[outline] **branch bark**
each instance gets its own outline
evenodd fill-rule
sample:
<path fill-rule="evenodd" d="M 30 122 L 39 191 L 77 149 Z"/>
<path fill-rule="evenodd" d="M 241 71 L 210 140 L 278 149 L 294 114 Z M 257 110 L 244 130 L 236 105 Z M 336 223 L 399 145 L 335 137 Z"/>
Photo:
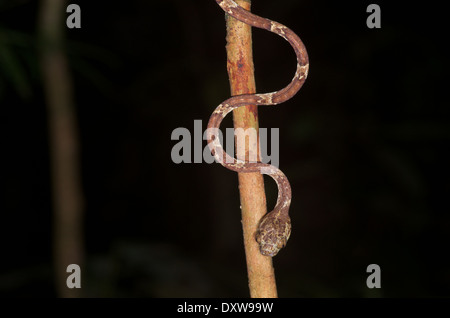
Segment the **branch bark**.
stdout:
<path fill-rule="evenodd" d="M 271 257 L 263 256 L 259 251 L 259 246 L 254 237 L 260 219 L 267 213 L 263 175 L 258 173 L 238 173 L 242 218 L 242 222 L 246 257 L 250 294 L 251 298 L 277 298 L 277 291 L 274 270 Z M 231 96 L 256 92 L 252 50 L 252 40 L 251 27 L 227 15 L 227 66 L 231 89 Z M 255 129 L 258 133 L 258 111 L 256 105 L 250 105 L 233 110 L 233 116 L 234 128 L 250 129 Z M 259 134 L 256 142 L 251 143 L 251 137 L 244 143 L 236 143 L 237 158 L 242 159 L 259 157 Z M 234 0 L 237 4 L 250 11 L 251 0 Z"/>

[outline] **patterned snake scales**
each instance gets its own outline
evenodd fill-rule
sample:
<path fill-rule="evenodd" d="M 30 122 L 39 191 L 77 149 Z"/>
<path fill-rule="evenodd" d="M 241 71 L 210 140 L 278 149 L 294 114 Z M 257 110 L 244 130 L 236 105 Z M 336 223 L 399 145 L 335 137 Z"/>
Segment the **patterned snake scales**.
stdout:
<path fill-rule="evenodd" d="M 289 215 L 289 208 L 291 200 L 291 188 L 288 180 L 282 171 L 272 165 L 259 162 L 247 162 L 236 159 L 225 152 L 220 142 L 218 131 L 221 123 L 225 116 L 236 108 L 248 105 L 274 105 L 285 102 L 294 96 L 302 86 L 307 77 L 309 65 L 307 52 L 301 40 L 292 30 L 281 24 L 255 15 L 241 7 L 231 0 L 216 0 L 222 9 L 232 17 L 251 26 L 267 30 L 277 34 L 289 42 L 296 54 L 297 60 L 297 70 L 291 82 L 284 88 L 278 91 L 264 94 L 247 94 L 234 96 L 226 100 L 217 107 L 210 117 L 206 133 L 207 141 L 214 159 L 226 168 L 240 173 L 257 172 L 271 176 L 276 182 L 278 189 L 278 197 L 274 209 L 263 217 L 256 232 L 255 237 L 260 246 L 260 252 L 264 255 L 274 257 L 286 244 L 291 232 L 291 223 Z"/>

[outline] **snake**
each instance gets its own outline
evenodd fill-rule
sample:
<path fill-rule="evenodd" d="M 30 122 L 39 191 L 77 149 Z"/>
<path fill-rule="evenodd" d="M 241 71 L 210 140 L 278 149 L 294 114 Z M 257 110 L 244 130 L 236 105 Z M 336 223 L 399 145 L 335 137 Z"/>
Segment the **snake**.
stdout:
<path fill-rule="evenodd" d="M 280 36 L 290 43 L 296 54 L 297 66 L 294 77 L 286 87 L 274 92 L 236 95 L 229 98 L 216 107 L 209 120 L 206 131 L 206 137 L 209 148 L 216 161 L 226 168 L 239 173 L 247 173 L 256 172 L 270 176 L 277 183 L 278 194 L 275 206 L 271 212 L 265 214 L 259 222 L 254 236 L 259 246 L 260 253 L 265 256 L 274 257 L 286 245 L 291 233 L 291 220 L 289 216 L 289 209 L 291 202 L 292 193 L 290 184 L 285 174 L 278 168 L 270 164 L 258 161 L 252 162 L 237 159 L 225 152 L 219 137 L 219 127 L 225 116 L 235 109 L 248 105 L 268 106 L 282 103 L 292 98 L 302 87 L 308 75 L 309 67 L 309 61 L 306 49 L 300 38 L 290 29 L 282 24 L 254 14 L 244 9 L 232 0 L 216 0 L 217 4 L 229 15 L 238 20 L 253 27 L 267 30 Z"/>

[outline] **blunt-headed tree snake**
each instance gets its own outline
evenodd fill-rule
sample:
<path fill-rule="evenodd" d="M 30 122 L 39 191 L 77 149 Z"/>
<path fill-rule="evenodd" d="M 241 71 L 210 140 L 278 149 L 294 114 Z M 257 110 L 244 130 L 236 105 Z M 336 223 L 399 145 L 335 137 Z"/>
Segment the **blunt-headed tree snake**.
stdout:
<path fill-rule="evenodd" d="M 263 94 L 246 94 L 233 96 L 220 104 L 211 115 L 206 132 L 207 141 L 214 159 L 226 168 L 240 173 L 257 172 L 268 175 L 274 179 L 278 188 L 278 195 L 276 204 L 273 210 L 262 218 L 254 237 L 260 245 L 260 252 L 267 256 L 275 256 L 286 244 L 291 232 L 291 223 L 289 215 L 289 209 L 291 201 L 291 188 L 288 180 L 284 173 L 275 166 L 260 162 L 248 162 L 237 159 L 225 152 L 219 139 L 219 126 L 226 115 L 236 108 L 248 105 L 277 105 L 290 99 L 298 92 L 304 83 L 308 74 L 309 65 L 308 56 L 304 45 L 300 38 L 289 28 L 279 23 L 256 15 L 244 9 L 231 0 L 216 0 L 220 7 L 228 14 L 234 18 L 253 27 L 264 29 L 273 32 L 288 41 L 294 50 L 297 58 L 297 69 L 291 82 L 281 90 Z"/>

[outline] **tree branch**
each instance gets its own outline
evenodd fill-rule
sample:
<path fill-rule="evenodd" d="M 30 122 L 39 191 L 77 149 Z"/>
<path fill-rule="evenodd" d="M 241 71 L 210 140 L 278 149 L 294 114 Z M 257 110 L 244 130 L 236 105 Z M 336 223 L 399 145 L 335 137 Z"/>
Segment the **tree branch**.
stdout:
<path fill-rule="evenodd" d="M 49 140 L 52 182 L 53 216 L 53 253 L 56 278 L 56 290 L 59 297 L 76 297 L 80 295 L 80 289 L 69 289 L 66 284 L 66 279 L 69 274 L 65 270 L 69 264 L 76 264 L 81 266 L 83 256 L 82 239 L 82 221 L 83 199 L 81 188 L 78 143 L 79 143 L 71 78 L 67 60 L 63 47 L 65 23 L 63 18 L 67 4 L 64 0 L 42 0 L 39 14 L 40 56 L 47 111 L 49 130 Z"/>
<path fill-rule="evenodd" d="M 264 256 L 260 253 L 258 244 L 255 239 L 255 234 L 259 221 L 267 213 L 263 176 L 259 173 L 238 173 L 242 218 L 243 231 L 250 293 L 251 298 L 273 298 L 277 297 L 276 281 L 271 257 Z M 237 95 L 256 92 L 253 61 L 251 27 L 227 15 L 227 66 L 231 89 L 231 95 Z M 233 116 L 234 128 L 255 129 L 258 133 L 258 113 L 256 105 L 249 105 L 233 110 Z M 259 134 L 257 141 L 250 144 L 251 138 L 244 143 L 236 143 L 237 158 L 242 159 L 259 157 Z M 250 10 L 251 0 L 235 0 L 235 2 L 247 10 Z"/>

